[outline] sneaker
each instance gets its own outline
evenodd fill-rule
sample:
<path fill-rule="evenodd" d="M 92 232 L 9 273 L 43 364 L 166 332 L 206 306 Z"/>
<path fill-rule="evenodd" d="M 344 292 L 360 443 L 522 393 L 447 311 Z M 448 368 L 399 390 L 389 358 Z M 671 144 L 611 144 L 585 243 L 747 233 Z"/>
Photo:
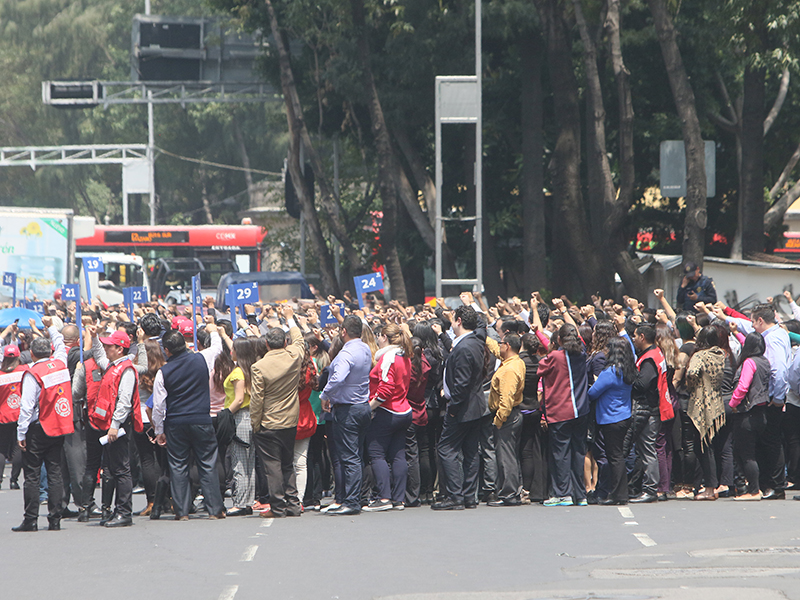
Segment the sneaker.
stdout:
<path fill-rule="evenodd" d="M 324 514 L 326 514 L 331 511 L 335 510 L 341 507 L 341 505 L 334 502 L 334 503 L 329 504 L 321 509 L 320 512 Z"/>
<path fill-rule="evenodd" d="M 571 496 L 565 497 L 552 497 L 544 501 L 543 506 L 572 506 L 573 502 Z"/>
<path fill-rule="evenodd" d="M 135 486 L 132 490 L 131 494 L 144 494 L 145 492 L 145 488 L 141 486 Z"/>
<path fill-rule="evenodd" d="M 577 501 L 577 506 L 588 506 L 588 500 L 584 498 Z M 595 500 L 594 504 L 596 504 L 598 502 Z"/>
<path fill-rule="evenodd" d="M 402 503 L 393 503 L 392 508 L 392 510 L 399 511 L 403 511 L 405 508 L 405 504 L 401 502 Z"/>
<path fill-rule="evenodd" d="M 364 512 L 378 512 L 390 510 L 394 507 L 390 500 L 380 499 L 382 500 L 374 500 L 370 502 L 367 506 L 363 507 Z"/>
<path fill-rule="evenodd" d="M 520 497 L 521 501 L 521 504 L 526 505 L 530 505 L 531 503 L 530 494 L 528 490 L 522 489 Z"/>

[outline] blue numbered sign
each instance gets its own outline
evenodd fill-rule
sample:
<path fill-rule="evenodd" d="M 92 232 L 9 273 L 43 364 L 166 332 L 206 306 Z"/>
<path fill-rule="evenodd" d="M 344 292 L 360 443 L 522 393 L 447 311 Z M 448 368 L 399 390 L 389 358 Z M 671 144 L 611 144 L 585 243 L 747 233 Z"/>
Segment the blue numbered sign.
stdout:
<path fill-rule="evenodd" d="M 16 274 L 13 272 L 4 272 L 3 274 L 2 283 L 4 286 L 8 286 L 12 288 L 12 306 L 16 306 Z"/>
<path fill-rule="evenodd" d="M 83 263 L 85 271 L 90 272 L 104 272 L 104 265 L 102 259 L 98 257 L 83 257 Z"/>
<path fill-rule="evenodd" d="M 320 310 L 320 322 L 322 326 L 333 325 L 339 324 L 338 322 L 331 312 L 330 305 L 323 305 Z M 336 303 L 340 310 L 340 314 L 343 318 L 345 315 L 345 307 L 344 303 Z"/>
<path fill-rule="evenodd" d="M 73 301 L 78 302 L 80 297 L 78 284 L 65 284 L 62 288 L 62 300 L 66 302 Z"/>
<path fill-rule="evenodd" d="M 355 288 L 358 301 L 360 308 L 364 308 L 365 304 L 362 294 L 384 289 L 381 273 L 373 273 L 354 277 Z"/>

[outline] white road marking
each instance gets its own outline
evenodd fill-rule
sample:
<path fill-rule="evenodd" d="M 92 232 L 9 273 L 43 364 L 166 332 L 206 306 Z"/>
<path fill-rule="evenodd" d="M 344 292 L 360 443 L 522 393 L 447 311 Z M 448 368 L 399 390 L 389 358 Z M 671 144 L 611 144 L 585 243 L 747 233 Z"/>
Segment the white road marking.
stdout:
<path fill-rule="evenodd" d="M 629 526 L 634 525 L 638 525 L 638 522 L 636 521 L 626 521 L 624 524 L 624 525 Z"/>
<path fill-rule="evenodd" d="M 634 517 L 633 513 L 632 513 L 631 509 L 626 506 L 619 506 L 618 509 L 619 512 L 622 517 L 628 519 L 633 519 Z"/>
<path fill-rule="evenodd" d="M 253 545 L 246 548 L 240 560 L 244 562 L 248 562 L 252 561 L 258 549 L 258 545 Z"/>
<path fill-rule="evenodd" d="M 268 527 L 272 526 L 274 519 L 270 518 L 269 518 L 262 520 L 261 527 Z"/>
<path fill-rule="evenodd" d="M 645 546 L 648 547 L 657 546 L 656 542 L 645 533 L 636 533 L 632 534 Z"/>
<path fill-rule="evenodd" d="M 219 600 L 233 600 L 238 590 L 239 585 L 233 585 L 225 588 L 219 597 Z"/>

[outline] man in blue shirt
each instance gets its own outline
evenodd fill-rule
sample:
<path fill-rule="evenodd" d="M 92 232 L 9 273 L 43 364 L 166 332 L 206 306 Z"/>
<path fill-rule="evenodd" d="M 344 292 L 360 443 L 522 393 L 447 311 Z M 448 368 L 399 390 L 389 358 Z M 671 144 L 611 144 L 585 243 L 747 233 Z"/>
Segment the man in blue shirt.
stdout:
<path fill-rule="evenodd" d="M 791 357 L 791 344 L 787 331 L 776 323 L 774 307 L 769 304 L 759 304 L 752 311 L 752 325 L 754 330 L 763 336 L 766 347 L 764 355 L 770 363 L 769 395 L 770 401 L 766 410 L 767 425 L 760 439 L 757 448 L 760 471 L 760 486 L 763 491 L 762 499 L 785 499 L 785 459 L 782 438 L 781 422 L 783 417 L 783 407 L 788 390 L 788 370 Z"/>
<path fill-rule="evenodd" d="M 334 451 L 338 458 L 333 460 L 336 484 L 335 508 L 327 510 L 325 514 L 342 515 L 358 515 L 361 510 L 360 498 L 362 482 L 362 450 L 367 429 L 371 421 L 371 411 L 369 405 L 369 374 L 372 367 L 372 352 L 361 339 L 362 323 L 358 317 L 349 314 L 343 321 L 341 327 L 341 337 L 345 345 L 329 366 L 330 377 L 320 396 L 323 410 L 333 412 L 332 434 Z"/>

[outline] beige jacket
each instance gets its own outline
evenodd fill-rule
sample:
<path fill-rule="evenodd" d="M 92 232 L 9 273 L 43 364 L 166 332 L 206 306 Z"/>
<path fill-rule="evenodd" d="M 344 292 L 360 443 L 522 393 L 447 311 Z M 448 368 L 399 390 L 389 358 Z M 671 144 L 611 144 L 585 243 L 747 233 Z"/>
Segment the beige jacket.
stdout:
<path fill-rule="evenodd" d="M 251 373 L 252 377 L 250 409 L 250 414 L 253 430 L 258 433 L 261 429 L 274 430 L 288 429 L 297 426 L 299 415 L 298 387 L 305 350 L 305 345 L 301 331 L 295 326 L 289 330 L 290 342 L 284 349 L 270 349 L 264 357 L 253 365 Z"/>

